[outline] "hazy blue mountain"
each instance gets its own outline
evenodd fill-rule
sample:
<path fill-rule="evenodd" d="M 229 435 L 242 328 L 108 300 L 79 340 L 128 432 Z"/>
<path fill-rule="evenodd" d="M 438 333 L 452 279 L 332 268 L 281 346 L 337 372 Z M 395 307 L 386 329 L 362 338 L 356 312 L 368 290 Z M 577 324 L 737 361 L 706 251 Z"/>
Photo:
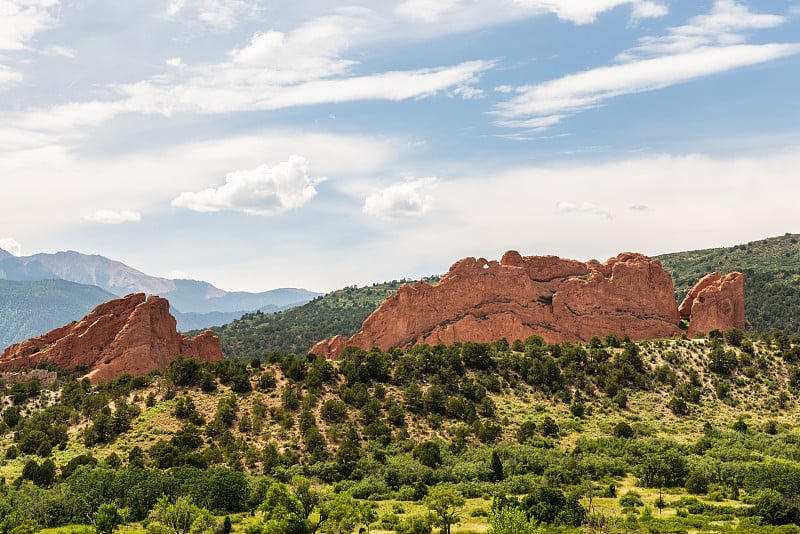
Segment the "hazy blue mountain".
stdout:
<path fill-rule="evenodd" d="M 305 303 L 322 294 L 295 288 L 282 288 L 257 293 L 224 291 L 207 282 L 192 280 L 175 280 L 152 276 L 124 264 L 99 255 L 87 255 L 72 251 L 16 257 L 4 251 L 0 255 L 0 279 L 15 280 L 28 280 L 61 279 L 81 284 L 94 285 L 117 296 L 135 292 L 154 294 L 167 298 L 175 309 L 183 314 L 193 313 L 204 314 L 218 312 L 235 313 L 237 317 L 244 313 L 275 305 L 276 310 Z"/>
<path fill-rule="evenodd" d="M 98 305 L 117 297 L 95 286 L 79 284 L 63 280 L 51 280 L 18 281 L 0 280 L 0 350 L 13 343 L 37 336 L 81 318 Z"/>

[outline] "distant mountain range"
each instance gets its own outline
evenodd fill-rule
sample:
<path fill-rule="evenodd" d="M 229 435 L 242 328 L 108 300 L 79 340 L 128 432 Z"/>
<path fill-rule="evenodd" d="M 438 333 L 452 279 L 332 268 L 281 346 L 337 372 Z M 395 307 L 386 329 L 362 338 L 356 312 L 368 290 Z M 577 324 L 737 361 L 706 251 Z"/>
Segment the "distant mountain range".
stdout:
<path fill-rule="evenodd" d="M 0 281 L 6 281 L 0 288 L 0 347 L 38 335 L 82 317 L 97 304 L 130 293 L 141 292 L 158 295 L 168 299 L 181 331 L 205 328 L 230 322 L 246 313 L 257 311 L 272 313 L 303 304 L 322 294 L 296 288 L 281 288 L 258 293 L 224 291 L 207 282 L 194 280 L 170 279 L 152 276 L 124 264 L 99 255 L 87 255 L 72 251 L 18 257 L 0 249 Z M 55 281 L 65 281 L 73 284 L 54 284 Z M 26 284 L 8 284 L 9 280 Z M 23 298 L 26 293 L 32 298 Z"/>

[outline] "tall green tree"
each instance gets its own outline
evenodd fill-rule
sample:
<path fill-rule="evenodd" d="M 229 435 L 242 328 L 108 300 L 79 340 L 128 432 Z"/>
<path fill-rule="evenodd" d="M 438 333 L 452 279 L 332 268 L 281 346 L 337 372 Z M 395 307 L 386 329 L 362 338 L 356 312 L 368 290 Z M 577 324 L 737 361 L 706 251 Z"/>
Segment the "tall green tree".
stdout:
<path fill-rule="evenodd" d="M 451 526 L 460 522 L 460 516 L 464 512 L 465 498 L 460 492 L 451 486 L 447 485 L 438 485 L 429 491 L 425 499 L 425 504 L 431 513 L 434 525 L 440 527 L 442 534 L 450 534 L 451 530 Z"/>

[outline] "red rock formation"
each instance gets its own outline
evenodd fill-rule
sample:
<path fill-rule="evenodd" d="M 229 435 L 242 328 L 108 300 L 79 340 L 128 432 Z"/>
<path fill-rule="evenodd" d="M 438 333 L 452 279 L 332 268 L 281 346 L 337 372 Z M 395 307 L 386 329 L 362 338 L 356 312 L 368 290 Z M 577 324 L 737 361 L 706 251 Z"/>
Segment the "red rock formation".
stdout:
<path fill-rule="evenodd" d="M 48 361 L 60 367 L 73 370 L 85 367 L 88 371 L 87 375 L 93 383 L 111 380 L 127 372 L 136 375 L 143 375 L 154 369 L 165 369 L 179 354 L 202 361 L 218 361 L 222 359 L 221 344 L 218 337 L 208 330 L 191 340 L 176 332 L 176 320 L 169 312 L 169 304 L 166 299 L 155 296 L 146 297 L 143 293 L 129 295 L 101 304 L 80 321 L 52 331 L 42 336 L 8 347 L 0 356 L 0 372 L 33 366 L 42 361 Z"/>
<path fill-rule="evenodd" d="M 744 275 L 736 271 L 722 277 L 718 271 L 704 277 L 691 289 L 679 307 L 679 313 L 682 319 L 689 319 L 689 328 L 687 334 L 691 337 L 698 333 L 707 333 L 715 329 L 723 330 L 735 327 L 743 330 L 745 326 L 744 295 Z"/>
<path fill-rule="evenodd" d="M 384 350 L 394 347 L 407 348 L 417 343 L 491 342 L 504 337 L 509 340 L 523 339 L 537 334 L 550 343 L 586 341 L 595 335 L 603 336 L 609 333 L 622 337 L 626 335 L 635 340 L 664 338 L 681 335 L 680 320 L 671 278 L 658 261 L 636 253 L 623 253 L 602 263 L 592 260 L 586 263 L 551 256 L 523 258 L 517 251 L 508 251 L 500 262 L 468 257 L 456 262 L 438 284 L 432 286 L 425 282 L 402 286 L 396 295 L 388 298 L 363 323 L 361 331 L 346 341 L 341 336 L 315 344 L 311 352 L 336 358 L 346 346 L 356 346 L 366 350 L 374 346 Z M 697 309 L 703 317 L 699 324 L 712 323 L 716 320 L 707 308 Z"/>

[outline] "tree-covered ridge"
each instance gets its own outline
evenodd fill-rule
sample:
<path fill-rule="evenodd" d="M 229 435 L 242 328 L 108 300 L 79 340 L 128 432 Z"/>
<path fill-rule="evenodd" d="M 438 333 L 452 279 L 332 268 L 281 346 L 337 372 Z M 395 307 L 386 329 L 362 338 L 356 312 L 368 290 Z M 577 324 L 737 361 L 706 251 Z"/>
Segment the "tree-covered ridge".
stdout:
<path fill-rule="evenodd" d="M 749 328 L 758 332 L 771 332 L 778 330 L 794 333 L 800 332 L 800 322 L 797 311 L 800 307 L 800 234 L 787 234 L 783 236 L 770 238 L 726 248 L 719 248 L 667 254 L 656 257 L 673 277 L 677 301 L 681 301 L 688 291 L 702 276 L 715 271 L 726 273 L 736 270 L 745 273 L 745 311 Z"/>
<path fill-rule="evenodd" d="M 349 532 L 357 529 L 405 532 L 481 532 L 490 524 L 495 532 L 567 531 L 581 529 L 638 532 L 736 531 L 773 532 L 773 526 L 799 521 L 800 475 L 800 428 L 797 424 L 800 341 L 780 334 L 755 340 L 733 329 L 704 340 L 673 340 L 633 343 L 610 336 L 584 344 L 549 345 L 536 337 L 513 343 L 417 346 L 407 352 L 347 349 L 339 361 L 274 352 L 264 362 L 228 360 L 210 365 L 179 358 L 165 372 L 93 386 L 63 373 L 51 391 L 31 381 L 7 386 L 0 425 L 3 485 L 0 494 L 0 524 L 58 526 L 78 522 L 109 533 L 117 523 L 141 524 L 154 533 L 175 515 L 189 516 L 197 532 Z"/>
<path fill-rule="evenodd" d="M 258 312 L 245 315 L 233 322 L 213 329 L 221 338 L 224 353 L 227 358 L 239 358 L 247 362 L 255 358 L 264 359 L 273 351 L 302 354 L 307 353 L 316 342 L 340 334 L 348 337 L 358 332 L 364 320 L 389 296 L 394 295 L 402 284 L 414 282 L 407 280 L 396 280 L 364 287 L 350 286 L 327 294 L 295 308 L 273 314 Z M 428 282 L 435 283 L 439 277 L 428 277 Z"/>
<path fill-rule="evenodd" d="M 800 333 L 800 323 L 796 312 L 800 307 L 800 235 L 789 234 L 782 236 L 753 242 L 728 248 L 710 249 L 662 255 L 657 257 L 673 278 L 678 303 L 699 279 L 714 271 L 729 272 L 733 270 L 741 270 L 746 274 L 745 301 L 748 330 L 770 333 L 779 330 L 791 333 Z M 273 350 L 301 354 L 306 352 L 317 342 L 339 334 L 348 337 L 358 332 L 362 323 L 380 304 L 385 298 L 395 293 L 405 280 L 389 282 L 363 287 L 352 286 L 335 291 L 299 307 L 275 314 L 254 313 L 246 315 L 235 322 L 213 329 L 221 337 L 224 355 L 248 361 L 254 358 L 264 359 Z M 440 277 L 426 278 L 434 284 Z"/>

